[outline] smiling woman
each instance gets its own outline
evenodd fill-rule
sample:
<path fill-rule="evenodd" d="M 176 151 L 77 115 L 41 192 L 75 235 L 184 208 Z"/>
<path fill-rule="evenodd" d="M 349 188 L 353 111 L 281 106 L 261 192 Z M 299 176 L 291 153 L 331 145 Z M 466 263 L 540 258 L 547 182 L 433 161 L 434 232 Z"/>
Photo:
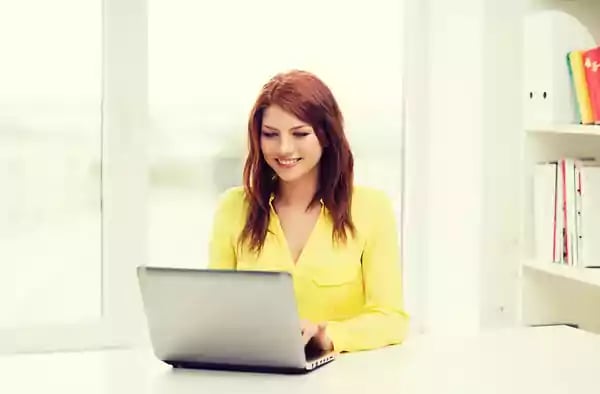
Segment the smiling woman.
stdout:
<path fill-rule="evenodd" d="M 244 171 L 244 181 L 249 199 L 249 216 L 241 236 L 249 241 L 249 246 L 256 251 L 261 250 L 267 231 L 268 215 L 264 215 L 268 200 L 278 187 L 279 197 L 275 203 L 286 212 L 296 200 L 305 205 L 308 214 L 320 199 L 331 212 L 335 238 L 346 239 L 345 228 L 354 230 L 349 211 L 353 173 L 353 158 L 343 130 L 343 118 L 338 105 L 329 88 L 313 74 L 303 71 L 295 70 L 288 73 L 275 75 L 263 88 L 251 112 L 248 129 L 250 148 Z M 301 244 L 307 239 L 310 227 L 310 220 L 307 229 L 300 229 L 291 242 Z M 290 218 L 292 222 L 303 221 L 303 216 Z M 293 249 L 292 254 L 296 256 L 300 252 Z"/>
<path fill-rule="evenodd" d="M 248 128 L 250 147 L 244 170 L 244 187 L 232 188 L 223 195 L 215 217 L 210 244 L 210 268 L 226 269 L 281 270 L 292 273 L 305 341 L 315 338 L 315 342 L 325 350 L 350 351 L 374 348 L 402 342 L 407 332 L 408 317 L 404 310 L 396 222 L 391 202 L 383 191 L 353 185 L 353 156 L 345 136 L 342 114 L 331 91 L 318 77 L 305 71 L 293 70 L 273 77 L 263 88 L 251 112 Z"/>

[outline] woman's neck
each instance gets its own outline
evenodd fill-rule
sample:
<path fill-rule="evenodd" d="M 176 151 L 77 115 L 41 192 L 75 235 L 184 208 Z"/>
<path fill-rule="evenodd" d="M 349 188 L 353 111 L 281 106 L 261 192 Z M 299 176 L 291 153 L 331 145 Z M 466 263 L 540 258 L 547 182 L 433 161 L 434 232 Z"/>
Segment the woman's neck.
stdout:
<path fill-rule="evenodd" d="M 312 172 L 297 180 L 291 182 L 279 181 L 277 189 L 277 202 L 283 206 L 296 206 L 309 207 L 316 193 L 318 185 L 318 171 L 312 171 Z"/>

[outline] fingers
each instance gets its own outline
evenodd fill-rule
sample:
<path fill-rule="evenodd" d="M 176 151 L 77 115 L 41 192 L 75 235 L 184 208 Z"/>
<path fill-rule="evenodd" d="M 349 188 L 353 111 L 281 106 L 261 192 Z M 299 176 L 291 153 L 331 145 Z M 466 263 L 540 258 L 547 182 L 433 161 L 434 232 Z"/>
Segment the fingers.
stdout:
<path fill-rule="evenodd" d="M 327 324 L 325 323 L 314 324 L 306 320 L 301 320 L 301 329 L 303 342 L 305 347 L 311 339 L 315 338 L 317 346 L 321 347 L 323 349 L 333 349 L 333 344 L 328 336 L 326 332 Z"/>
<path fill-rule="evenodd" d="M 315 334 L 318 338 L 321 348 L 325 350 L 333 350 L 334 348 L 333 342 L 331 340 L 327 334 L 327 324 L 325 323 L 321 323 L 318 327 L 318 332 Z"/>
<path fill-rule="evenodd" d="M 305 346 L 310 340 L 310 339 L 316 335 L 318 331 L 318 327 L 315 325 L 309 322 L 303 322 L 302 327 L 302 336 L 304 344 Z"/>
<path fill-rule="evenodd" d="M 304 345 L 307 345 L 310 340 L 313 336 L 314 335 L 310 334 L 308 330 L 306 330 L 302 333 L 302 337 Z"/>

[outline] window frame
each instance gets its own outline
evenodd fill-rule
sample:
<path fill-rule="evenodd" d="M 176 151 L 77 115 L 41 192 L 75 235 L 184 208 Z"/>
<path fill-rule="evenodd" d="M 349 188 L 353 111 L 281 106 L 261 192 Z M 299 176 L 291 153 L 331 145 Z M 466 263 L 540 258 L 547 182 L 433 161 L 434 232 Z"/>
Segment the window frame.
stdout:
<path fill-rule="evenodd" d="M 101 282 L 102 312 L 100 319 L 77 324 L 38 325 L 31 327 L 19 327 L 0 330 L 0 353 L 19 353 L 95 349 L 105 347 L 130 346 L 145 340 L 143 312 L 139 295 L 135 267 L 146 263 L 146 163 L 144 133 L 147 117 L 147 0 L 99 0 L 99 10 L 102 14 L 102 77 L 101 134 L 101 219 L 102 269 Z"/>

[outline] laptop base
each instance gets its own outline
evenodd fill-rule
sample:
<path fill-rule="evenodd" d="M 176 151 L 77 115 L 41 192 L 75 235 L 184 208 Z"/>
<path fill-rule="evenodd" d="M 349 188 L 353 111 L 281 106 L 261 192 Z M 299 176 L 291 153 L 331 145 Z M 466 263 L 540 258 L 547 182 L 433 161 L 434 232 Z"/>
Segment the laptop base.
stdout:
<path fill-rule="evenodd" d="M 311 369 L 305 368 L 282 367 L 266 366 L 253 366 L 247 365 L 225 364 L 201 362 L 179 361 L 169 361 L 163 361 L 176 369 L 216 370 L 221 371 L 249 372 L 260 373 L 270 373 L 292 375 L 306 374 L 306 373 L 311 372 L 321 367 L 327 363 L 320 364 Z"/>

